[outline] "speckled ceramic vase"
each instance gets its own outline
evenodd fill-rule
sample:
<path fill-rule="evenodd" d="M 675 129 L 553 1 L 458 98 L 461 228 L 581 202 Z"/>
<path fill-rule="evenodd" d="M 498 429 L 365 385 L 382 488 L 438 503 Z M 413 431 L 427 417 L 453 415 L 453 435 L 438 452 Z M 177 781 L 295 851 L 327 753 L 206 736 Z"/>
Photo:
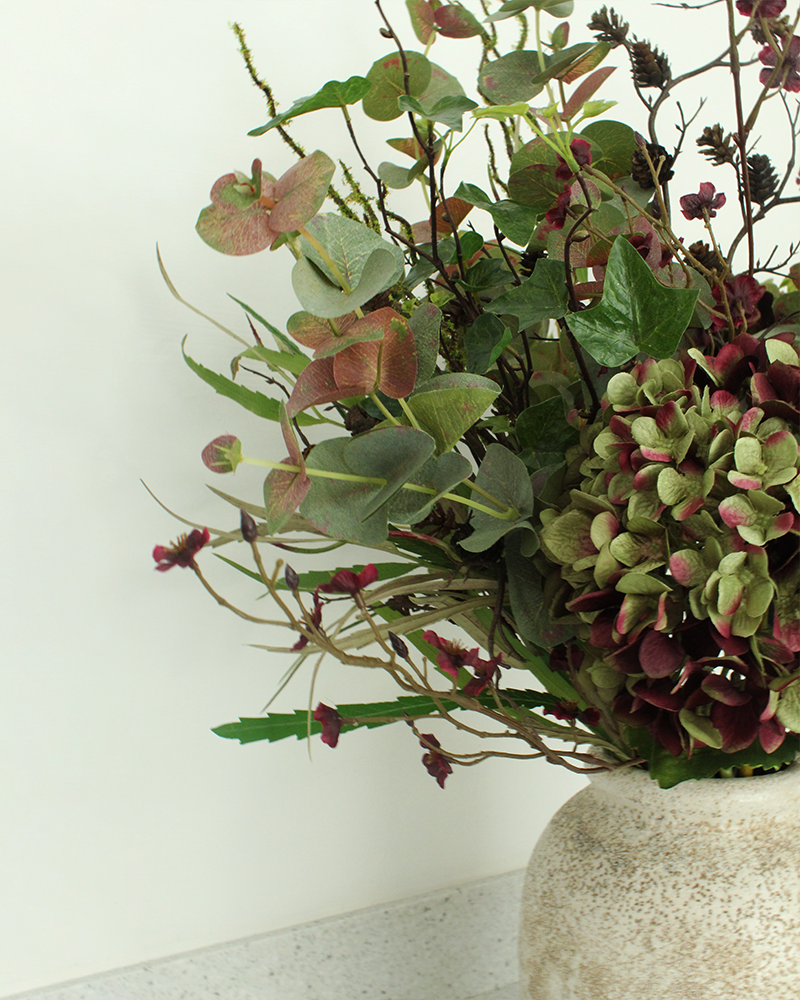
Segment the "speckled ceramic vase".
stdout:
<path fill-rule="evenodd" d="M 570 799 L 549 823 L 532 854 L 524 886 L 520 945 L 523 995 L 527 1000 L 756 1000 L 800 1000 L 800 762 L 783 772 L 762 778 L 689 781 L 664 791 L 642 771 L 626 770 L 592 776 L 591 785 Z"/>

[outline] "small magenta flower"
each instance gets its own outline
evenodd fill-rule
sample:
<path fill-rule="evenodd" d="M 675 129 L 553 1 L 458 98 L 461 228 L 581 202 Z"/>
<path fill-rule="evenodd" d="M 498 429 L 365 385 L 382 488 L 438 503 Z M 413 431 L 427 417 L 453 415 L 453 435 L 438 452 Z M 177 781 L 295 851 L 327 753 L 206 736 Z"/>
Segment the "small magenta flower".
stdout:
<path fill-rule="evenodd" d="M 438 750 L 440 743 L 433 734 L 423 734 L 420 743 L 427 751 L 422 757 L 422 761 L 429 774 L 435 778 L 439 786 L 443 789 L 447 776 L 452 773 L 452 767 L 445 757 Z"/>
<path fill-rule="evenodd" d="M 331 747 L 336 747 L 340 734 L 342 722 L 342 718 L 336 709 L 326 705 L 319 703 L 313 714 L 314 720 L 321 723 L 322 729 L 321 740 Z"/>
<path fill-rule="evenodd" d="M 439 651 L 436 656 L 437 664 L 441 670 L 456 680 L 461 667 L 476 667 L 481 662 L 478 655 L 480 650 L 476 647 L 468 650 L 456 642 L 443 639 L 430 629 L 423 633 L 422 638 Z"/>
<path fill-rule="evenodd" d="M 347 593 L 353 596 L 365 587 L 375 582 L 378 578 L 378 572 L 375 564 L 367 564 L 360 573 L 356 573 L 352 570 L 341 570 L 335 574 L 327 584 L 320 585 L 317 589 L 318 592 L 331 593 Z"/>
<path fill-rule="evenodd" d="M 726 197 L 724 193 L 715 193 L 715 186 L 709 182 L 702 182 L 699 187 L 699 192 L 695 194 L 688 194 L 681 197 L 680 202 L 682 213 L 687 220 L 698 219 L 704 219 L 706 212 L 709 218 L 714 218 L 716 214 L 716 209 L 721 208 L 726 202 Z"/>
<path fill-rule="evenodd" d="M 756 16 L 768 18 L 778 17 L 786 7 L 786 0 L 737 0 L 736 5 L 738 12 L 749 17 Z"/>
<path fill-rule="evenodd" d="M 153 550 L 153 557 L 157 564 L 156 569 L 162 572 L 169 570 L 174 566 L 186 568 L 194 565 L 194 557 L 210 539 L 209 529 L 205 528 L 201 531 L 195 528 L 191 533 L 181 535 L 172 546 L 156 546 Z"/>
<path fill-rule="evenodd" d="M 784 50 L 782 67 L 776 78 L 771 82 L 773 71 L 778 62 L 778 54 L 769 46 L 765 46 L 759 54 L 759 59 L 766 68 L 759 73 L 759 80 L 762 85 L 772 87 L 778 87 L 791 92 L 800 92 L 800 36 L 795 35 L 791 40 L 788 50 Z"/>

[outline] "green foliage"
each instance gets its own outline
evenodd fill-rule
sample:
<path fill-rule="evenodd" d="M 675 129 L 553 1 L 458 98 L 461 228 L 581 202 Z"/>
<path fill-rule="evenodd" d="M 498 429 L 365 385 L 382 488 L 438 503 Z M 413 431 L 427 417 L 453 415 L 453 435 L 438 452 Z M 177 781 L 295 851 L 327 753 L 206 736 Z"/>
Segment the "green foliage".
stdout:
<path fill-rule="evenodd" d="M 579 313 L 569 314 L 568 323 L 577 340 L 595 360 L 604 365 L 617 367 L 642 351 L 656 358 L 666 358 L 672 355 L 690 321 L 698 294 L 695 289 L 668 288 L 660 284 L 636 250 L 621 236 L 615 240 L 610 254 L 600 303 Z"/>

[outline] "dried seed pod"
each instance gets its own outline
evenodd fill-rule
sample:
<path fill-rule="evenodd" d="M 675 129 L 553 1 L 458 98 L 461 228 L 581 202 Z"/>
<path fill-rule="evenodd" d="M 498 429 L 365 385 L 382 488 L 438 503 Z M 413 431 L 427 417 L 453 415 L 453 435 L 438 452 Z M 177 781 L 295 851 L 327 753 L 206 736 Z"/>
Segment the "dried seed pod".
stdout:
<path fill-rule="evenodd" d="M 657 170 L 657 179 L 659 184 L 671 180 L 674 175 L 672 168 L 674 161 L 674 156 L 670 155 L 663 146 L 653 143 L 646 143 L 646 149 L 654 168 Z M 632 153 L 631 164 L 631 173 L 633 178 L 643 190 L 653 189 L 655 185 L 653 174 L 644 151 L 638 148 Z"/>
<path fill-rule="evenodd" d="M 393 632 L 389 631 L 387 634 L 391 645 L 394 651 L 400 658 L 408 658 L 408 648 L 405 642 Z"/>
<path fill-rule="evenodd" d="M 753 154 L 747 158 L 748 176 L 751 200 L 761 206 L 776 193 L 778 181 L 775 171 L 768 156 L 763 154 Z"/>
<path fill-rule="evenodd" d="M 697 138 L 696 143 L 703 155 L 709 158 L 714 165 L 721 165 L 727 163 L 734 164 L 734 151 L 732 144 L 732 134 L 725 135 L 721 125 L 718 123 L 710 127 L 705 127 L 701 136 Z"/>
<path fill-rule="evenodd" d="M 371 429 L 380 422 L 377 418 L 371 416 L 359 405 L 355 405 L 346 412 L 344 420 L 344 426 L 351 434 L 356 435 L 362 433 Z"/>
<path fill-rule="evenodd" d="M 527 248 L 522 254 L 519 263 L 519 271 L 522 276 L 527 278 L 531 276 L 538 260 L 543 259 L 547 257 L 547 252 L 543 250 Z"/>
<path fill-rule="evenodd" d="M 637 41 L 629 45 L 628 50 L 632 65 L 632 73 L 634 81 L 639 88 L 654 88 L 663 89 L 671 77 L 671 70 L 667 58 L 657 48 L 653 48 L 648 41 Z"/>
<path fill-rule="evenodd" d="M 241 530 L 244 541 L 251 543 L 255 542 L 258 537 L 258 529 L 255 521 L 251 515 L 243 509 L 240 509 L 240 516 Z"/>
<path fill-rule="evenodd" d="M 624 22 L 612 7 L 610 14 L 605 5 L 593 14 L 588 25 L 589 30 L 597 32 L 596 36 L 599 41 L 608 42 L 613 48 L 625 42 L 629 26 L 628 22 Z"/>
<path fill-rule="evenodd" d="M 297 591 L 299 588 L 299 578 L 297 573 L 291 566 L 287 564 L 285 570 L 284 576 L 285 582 L 289 590 L 293 592 Z"/>
<path fill-rule="evenodd" d="M 724 270 L 724 266 L 718 256 L 708 244 L 702 241 L 697 241 L 689 245 L 688 250 L 691 255 L 706 269 L 720 273 Z"/>

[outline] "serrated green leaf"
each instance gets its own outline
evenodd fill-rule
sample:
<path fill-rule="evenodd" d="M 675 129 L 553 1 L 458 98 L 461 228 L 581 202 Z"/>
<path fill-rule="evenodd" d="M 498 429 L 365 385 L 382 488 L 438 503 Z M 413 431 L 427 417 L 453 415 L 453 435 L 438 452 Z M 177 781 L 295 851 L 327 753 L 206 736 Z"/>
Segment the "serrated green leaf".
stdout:
<path fill-rule="evenodd" d="M 274 421 L 279 421 L 279 401 L 252 390 L 206 368 L 192 359 L 185 351 L 182 344 L 183 357 L 187 364 L 199 377 L 213 388 L 219 394 L 231 399 L 244 408 L 263 418 Z M 298 418 L 298 422 L 304 426 L 326 422 L 310 415 L 302 414 Z"/>
<path fill-rule="evenodd" d="M 634 247 L 623 237 L 616 237 L 610 253 L 605 278 L 602 298 L 599 304 L 583 311 L 569 314 L 567 318 L 568 325 L 583 348 L 599 363 L 611 367 L 618 367 L 641 352 L 658 359 L 671 357 L 690 321 L 698 294 L 697 289 L 672 289 L 661 285 Z"/>
<path fill-rule="evenodd" d="M 346 81 L 333 80 L 326 83 L 316 94 L 296 100 L 288 110 L 270 119 L 266 124 L 248 132 L 249 136 L 259 136 L 291 119 L 310 112 L 322 109 L 340 107 L 354 104 L 361 100 L 370 89 L 371 85 L 370 81 L 360 76 L 352 76 Z"/>
<path fill-rule="evenodd" d="M 712 777 L 721 771 L 737 767 L 762 767 L 766 769 L 777 769 L 782 765 L 794 761 L 800 752 L 800 737 L 788 733 L 779 749 L 771 753 L 764 751 L 758 739 L 751 747 L 735 753 L 727 753 L 722 750 L 706 747 L 694 748 L 690 761 L 684 754 L 675 757 L 653 739 L 648 729 L 626 729 L 628 744 L 648 761 L 650 774 L 661 788 L 670 788 L 688 780 L 699 780 Z"/>

